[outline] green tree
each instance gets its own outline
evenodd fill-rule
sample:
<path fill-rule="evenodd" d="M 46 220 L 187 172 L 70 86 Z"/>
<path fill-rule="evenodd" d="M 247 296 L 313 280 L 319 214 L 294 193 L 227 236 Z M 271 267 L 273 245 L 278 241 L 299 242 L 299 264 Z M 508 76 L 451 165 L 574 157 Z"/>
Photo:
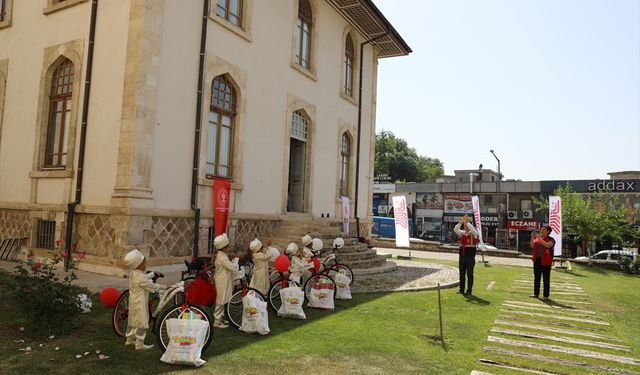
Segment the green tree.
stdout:
<path fill-rule="evenodd" d="M 620 203 L 617 195 L 600 192 L 588 195 L 574 192 L 570 185 L 556 188 L 553 194 L 561 197 L 562 207 L 562 224 L 564 233 L 575 235 L 575 239 L 580 243 L 583 249 L 587 249 L 589 256 L 591 253 L 587 245 L 590 240 L 600 242 L 609 240 L 622 244 L 629 244 L 640 238 L 640 232 L 637 227 L 630 225 L 627 221 L 628 212 L 625 206 Z M 548 201 L 541 201 L 534 198 L 538 211 L 548 211 Z"/>
<path fill-rule="evenodd" d="M 376 174 L 388 174 L 393 181 L 414 182 L 433 182 L 437 176 L 441 176 L 444 172 L 443 163 L 438 159 L 419 155 L 414 148 L 410 147 L 404 139 L 396 137 L 392 132 L 382 130 L 376 136 L 376 143 L 374 169 Z"/>

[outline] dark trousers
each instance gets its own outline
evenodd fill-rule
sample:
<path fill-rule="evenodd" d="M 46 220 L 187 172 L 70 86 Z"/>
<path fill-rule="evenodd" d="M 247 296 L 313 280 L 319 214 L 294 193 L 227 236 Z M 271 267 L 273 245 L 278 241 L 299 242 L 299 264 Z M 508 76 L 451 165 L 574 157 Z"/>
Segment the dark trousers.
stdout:
<path fill-rule="evenodd" d="M 475 253 L 474 255 L 469 255 L 459 256 L 459 269 L 460 283 L 459 287 L 461 292 L 464 293 L 465 291 L 465 277 L 467 281 L 467 293 L 471 293 L 473 285 L 474 279 Z"/>
<path fill-rule="evenodd" d="M 540 280 L 542 275 L 543 283 L 543 297 L 549 297 L 550 289 L 550 276 L 551 266 L 541 266 L 541 258 L 536 258 L 534 265 L 534 295 L 539 297 L 540 291 Z"/>

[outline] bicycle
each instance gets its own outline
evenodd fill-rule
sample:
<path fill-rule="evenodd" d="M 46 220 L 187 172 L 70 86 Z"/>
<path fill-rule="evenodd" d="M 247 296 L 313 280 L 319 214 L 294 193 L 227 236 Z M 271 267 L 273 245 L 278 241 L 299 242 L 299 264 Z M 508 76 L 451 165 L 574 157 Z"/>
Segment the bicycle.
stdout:
<path fill-rule="evenodd" d="M 226 318 L 233 327 L 238 328 L 242 325 L 243 307 L 243 299 L 249 291 L 253 291 L 264 303 L 265 298 L 259 290 L 249 287 L 246 275 L 243 271 L 239 271 L 240 277 L 237 277 L 234 284 L 235 289 L 229 302 L 224 307 Z"/>
<path fill-rule="evenodd" d="M 168 287 L 168 288 L 161 293 L 155 308 L 153 306 L 154 301 L 150 298 L 149 309 L 149 315 L 150 331 L 156 335 L 156 340 L 160 348 L 165 352 L 170 340 L 167 329 L 167 324 L 168 320 L 174 318 L 179 319 L 182 314 L 187 313 L 191 313 L 208 322 L 209 328 L 205 337 L 205 342 L 203 346 L 203 351 L 207 349 L 211 342 L 213 337 L 213 319 L 209 313 L 203 307 L 193 304 L 174 304 L 167 309 L 163 310 L 167 303 L 174 298 L 179 293 L 184 293 L 184 281 L 180 281 Z M 112 324 L 116 334 L 123 337 L 126 332 L 126 328 L 128 321 L 128 314 L 129 290 L 125 290 L 119 298 L 113 312 Z M 155 275 L 154 282 L 158 279 L 162 275 Z"/>
<path fill-rule="evenodd" d="M 282 305 L 282 301 L 280 297 L 280 290 L 289 287 L 294 287 L 301 288 L 300 284 L 292 280 L 290 280 L 289 275 L 285 276 L 285 273 L 279 272 L 276 274 L 280 277 L 273 283 L 269 289 L 268 294 L 269 304 L 272 309 L 277 313 Z"/>
<path fill-rule="evenodd" d="M 330 289 L 336 290 L 337 286 L 333 277 L 329 276 L 328 271 L 329 270 L 323 269 L 323 265 L 319 258 L 320 250 L 311 250 L 312 256 L 312 267 L 307 269 L 311 272 L 311 276 L 306 280 L 304 284 L 304 288 L 305 298 L 308 304 L 314 284 L 321 284 L 330 285 Z M 333 297 L 334 301 L 336 296 L 334 292 Z"/>
<path fill-rule="evenodd" d="M 350 267 L 344 264 L 338 262 L 335 254 L 337 250 L 338 250 L 344 246 L 344 240 L 339 237 L 334 240 L 333 245 L 333 253 L 326 258 L 321 261 L 323 269 L 328 271 L 328 275 L 335 279 L 335 275 L 340 273 L 341 269 L 350 279 L 349 286 L 352 286 L 355 278 L 353 272 Z"/>

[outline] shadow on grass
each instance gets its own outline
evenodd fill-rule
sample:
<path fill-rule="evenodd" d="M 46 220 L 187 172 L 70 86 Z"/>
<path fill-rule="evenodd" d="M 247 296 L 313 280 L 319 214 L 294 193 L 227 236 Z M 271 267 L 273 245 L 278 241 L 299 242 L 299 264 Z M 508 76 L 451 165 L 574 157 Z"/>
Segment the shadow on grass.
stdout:
<path fill-rule="evenodd" d="M 466 298 L 466 302 L 467 302 L 480 305 L 489 305 L 492 303 L 475 295 L 464 295 L 465 300 Z"/>
<path fill-rule="evenodd" d="M 557 302 L 552 299 L 547 299 L 549 300 L 540 300 L 547 305 L 554 307 L 558 307 L 566 309 L 576 309 L 576 307 L 567 305 Z"/>

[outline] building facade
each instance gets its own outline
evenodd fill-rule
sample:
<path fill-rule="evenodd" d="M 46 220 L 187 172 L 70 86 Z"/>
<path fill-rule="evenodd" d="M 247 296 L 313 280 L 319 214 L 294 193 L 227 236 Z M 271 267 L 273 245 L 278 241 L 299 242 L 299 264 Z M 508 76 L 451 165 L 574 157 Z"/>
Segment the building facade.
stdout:
<path fill-rule="evenodd" d="M 65 241 L 70 232 L 72 248 L 88 252 L 90 261 L 114 264 L 134 245 L 156 260 L 191 255 L 195 242 L 206 248 L 213 227 L 213 177 L 230 180 L 230 234 L 238 245 L 274 230 L 282 220 L 342 220 L 341 195 L 350 197 L 352 215 L 361 219 L 363 229 L 370 220 L 375 129 L 377 59 L 409 54 L 411 50 L 370 0 L 335 1 L 329 0 L 220 0 L 216 1 L 130 0 L 114 1 L 60 0 L 28 1 L 2 0 L 5 12 L 0 23 L 0 238 L 21 237 L 28 248 L 51 249 L 55 240 Z M 67 231 L 70 210 L 74 210 L 73 226 Z M 355 211 L 356 184 L 360 205 Z M 361 171 L 355 173 L 358 156 Z M 358 137 L 362 147 L 356 155 Z M 359 129 L 359 101 L 362 109 Z M 197 228 L 201 242 L 195 241 Z"/>
<path fill-rule="evenodd" d="M 629 213 L 627 221 L 640 224 L 640 180 L 637 172 L 610 173 L 611 178 L 607 180 L 518 181 L 512 180 L 500 181 L 496 172 L 489 170 L 463 170 L 455 172 L 455 176 L 443 182 L 432 183 L 374 184 L 374 196 L 373 203 L 378 205 L 377 213 L 381 216 L 386 216 L 383 212 L 393 212 L 389 207 L 392 195 L 405 195 L 410 206 L 410 213 L 414 223 L 413 237 L 449 243 L 456 241 L 452 234 L 453 228 L 463 215 L 467 214 L 473 219 L 471 195 L 478 195 L 482 222 L 483 238 L 486 243 L 505 249 L 515 249 L 525 252 L 530 251 L 529 246 L 531 231 L 540 230 L 541 226 L 548 222 L 548 213 L 539 210 L 534 200 L 545 201 L 559 187 L 571 186 L 573 191 L 587 195 L 600 192 L 617 195 L 620 203 L 625 205 Z M 568 241 L 564 250 L 566 256 L 578 256 L 585 255 L 586 249 L 578 249 Z M 373 207 L 374 214 L 377 207 Z"/>

